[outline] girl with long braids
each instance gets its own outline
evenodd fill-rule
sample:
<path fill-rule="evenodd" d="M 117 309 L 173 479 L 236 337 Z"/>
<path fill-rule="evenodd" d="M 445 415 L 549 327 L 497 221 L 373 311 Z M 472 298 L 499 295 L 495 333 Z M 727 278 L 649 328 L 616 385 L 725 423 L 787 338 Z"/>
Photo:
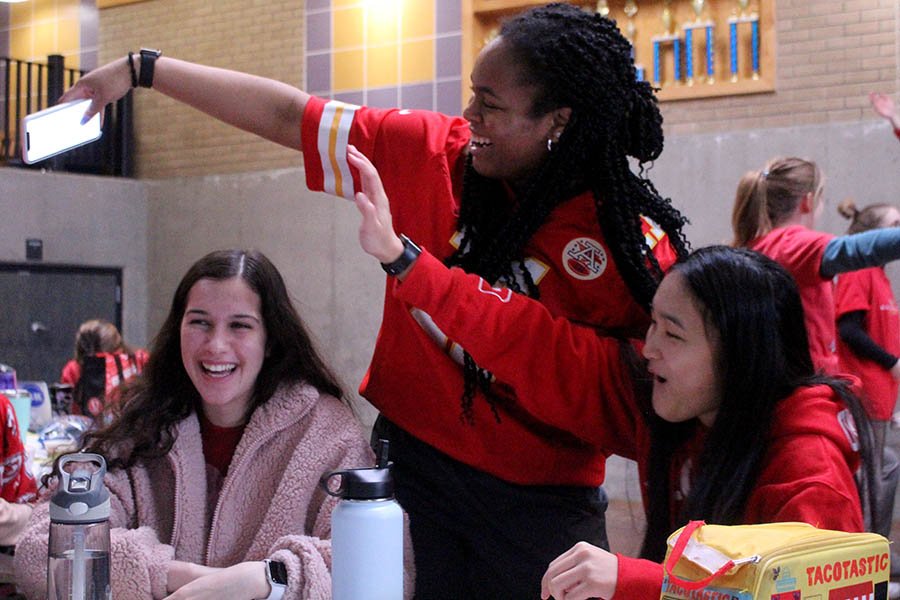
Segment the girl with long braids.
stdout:
<path fill-rule="evenodd" d="M 839 371 L 832 280 L 835 275 L 868 267 L 878 266 L 900 258 L 900 228 L 886 228 L 837 237 L 814 229 L 824 207 L 824 175 L 814 161 L 796 157 L 777 157 L 769 160 L 762 170 L 748 171 L 739 182 L 732 214 L 733 245 L 747 247 L 763 253 L 785 266 L 797 281 L 803 301 L 812 357 L 817 367 L 832 375 Z"/>
<path fill-rule="evenodd" d="M 543 371 L 559 372 L 577 381 L 582 375 L 573 365 L 547 360 L 538 371 L 515 367 L 499 378 L 496 369 L 511 366 L 504 356 L 494 362 L 478 361 L 424 311 L 401 299 L 399 278 L 419 254 L 477 276 L 466 283 L 490 297 L 534 297 L 534 309 L 602 330 L 640 336 L 647 329 L 650 300 L 666 268 L 688 251 L 682 228 L 685 220 L 646 178 L 631 171 L 629 155 L 642 163 L 656 159 L 663 149 L 662 120 L 650 84 L 637 81 L 629 44 L 613 22 L 564 3 L 534 8 L 508 21 L 478 56 L 471 76 L 472 97 L 461 119 L 418 110 L 382 110 L 327 101 L 278 82 L 176 60 L 150 52 L 120 59 L 84 76 L 62 99 L 93 98 L 88 114 L 93 114 L 140 82 L 222 120 L 303 152 L 308 187 L 351 198 L 360 181 L 347 159 L 347 146 L 354 145 L 378 167 L 391 203 L 393 225 L 402 233 L 380 257 L 387 274 L 382 325 L 361 394 L 382 412 L 375 433 L 390 439 L 397 498 L 409 515 L 416 558 L 418 597 L 431 599 L 476 597 L 517 598 L 536 596 L 546 562 L 581 539 L 606 547 L 603 482 L 607 451 L 581 436 L 580 422 L 547 422 L 522 409 L 522 400 L 560 407 L 572 400 L 561 388 L 531 386 L 533 398 L 520 398 L 521 383 L 541 381 Z M 515 341 L 531 326 L 527 312 L 514 327 L 499 327 L 487 318 L 474 326 L 476 335 Z M 460 314 L 472 309 L 465 301 L 446 300 Z M 528 349 L 540 356 L 540 345 Z"/>
<path fill-rule="evenodd" d="M 871 503 L 871 430 L 860 400 L 850 390 L 850 381 L 817 374 L 811 357 L 798 287 L 788 272 L 770 258 L 750 250 L 716 246 L 698 250 L 671 268 L 655 293 L 645 344 L 600 334 L 594 328 L 556 317 L 525 295 L 494 296 L 477 291 L 478 276 L 444 266 L 424 252 L 413 263 L 396 293 L 409 304 L 427 312 L 453 338 L 464 344 L 478 363 L 497 364 L 495 377 L 516 382 L 520 409 L 550 425 L 578 423 L 572 433 L 598 447 L 637 461 L 648 525 L 639 559 L 616 555 L 587 541 L 578 542 L 550 562 L 542 581 L 541 598 L 651 600 L 660 598 L 667 535 L 691 519 L 726 525 L 798 520 L 829 529 L 862 531 L 862 505 Z M 360 240 L 364 251 L 378 258 L 386 256 L 397 237 L 391 226 L 388 203 L 373 165 L 353 148 L 349 158 L 363 175 L 363 189 L 355 198 L 363 219 Z M 513 327 L 527 316 L 530 328 L 519 338 L 477 335 L 474 324 L 487 319 L 499 326 Z M 541 366 L 549 359 L 581 368 L 580 378 Z M 541 390 L 558 389 L 570 399 L 568 403 L 544 403 Z M 461 312 L 448 299 L 464 293 L 469 309 Z M 530 379 L 515 379 L 515 370 L 524 368 L 540 374 Z M 861 464 L 862 484 L 858 490 L 853 474 Z M 539 343 L 543 353 L 535 354 L 531 348 Z"/>

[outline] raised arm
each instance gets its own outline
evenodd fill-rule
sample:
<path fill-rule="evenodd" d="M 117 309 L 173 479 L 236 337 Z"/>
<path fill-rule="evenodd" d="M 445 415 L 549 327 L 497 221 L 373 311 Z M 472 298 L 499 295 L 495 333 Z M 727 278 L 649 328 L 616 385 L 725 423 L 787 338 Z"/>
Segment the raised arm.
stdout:
<path fill-rule="evenodd" d="M 404 283 L 394 288 L 394 296 L 427 313 L 444 334 L 464 348 L 476 361 L 514 391 L 519 406 L 537 419 L 575 435 L 610 452 L 631 458 L 635 456 L 637 438 L 642 431 L 642 417 L 637 413 L 629 369 L 622 354 L 622 341 L 554 315 L 540 302 L 505 288 L 493 288 L 479 276 L 448 268 L 424 248 L 420 255 L 396 278 Z M 347 154 L 350 164 L 359 170 L 362 190 L 354 196 L 363 218 L 360 228 L 360 243 L 365 251 L 384 263 L 393 262 L 404 253 L 403 243 L 393 230 L 388 202 L 375 169 L 365 156 L 351 146 Z"/>
<path fill-rule="evenodd" d="M 890 122 L 895 131 L 900 130 L 900 118 L 897 114 L 895 104 L 893 100 L 889 95 L 882 93 L 876 93 L 874 92 L 870 94 L 870 103 L 877 114 Z"/>
<path fill-rule="evenodd" d="M 836 275 L 869 267 L 878 266 L 900 259 L 900 227 L 891 227 L 842 236 L 831 239 L 825 246 L 820 267 L 820 274 L 823 279 L 830 279 Z"/>
<path fill-rule="evenodd" d="M 152 84 L 153 88 L 224 122 L 288 147 L 301 150 L 301 120 L 309 95 L 295 87 L 270 79 L 230 70 L 210 67 L 162 56 L 156 59 Z M 132 78 L 127 55 L 92 71 L 83 77 L 61 97 L 60 102 L 86 98 L 94 99 L 86 114 L 86 119 L 98 112 L 107 104 L 118 100 L 132 88 Z M 133 60 L 136 76 L 140 77 L 140 56 L 135 54 Z"/>

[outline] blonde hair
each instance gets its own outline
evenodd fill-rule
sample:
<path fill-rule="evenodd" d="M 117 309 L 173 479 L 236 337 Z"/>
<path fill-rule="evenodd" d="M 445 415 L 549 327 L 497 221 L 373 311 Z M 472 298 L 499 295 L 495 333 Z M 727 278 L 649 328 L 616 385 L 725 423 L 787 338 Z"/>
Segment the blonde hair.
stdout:
<path fill-rule="evenodd" d="M 837 208 L 839 214 L 845 218 L 851 221 L 847 231 L 848 234 L 853 234 L 884 227 L 882 222 L 887 211 L 895 207 L 886 203 L 878 203 L 867 206 L 861 210 L 857 209 L 856 205 L 852 199 L 848 198 L 839 204 Z"/>
<path fill-rule="evenodd" d="M 738 185 L 732 217 L 732 226 L 734 234 L 733 246 L 745 246 L 753 240 L 766 234 L 777 227 L 795 211 L 805 195 L 811 192 L 816 203 L 824 186 L 824 176 L 815 162 L 797 157 L 776 157 L 769 160 L 764 169 L 745 173 Z"/>

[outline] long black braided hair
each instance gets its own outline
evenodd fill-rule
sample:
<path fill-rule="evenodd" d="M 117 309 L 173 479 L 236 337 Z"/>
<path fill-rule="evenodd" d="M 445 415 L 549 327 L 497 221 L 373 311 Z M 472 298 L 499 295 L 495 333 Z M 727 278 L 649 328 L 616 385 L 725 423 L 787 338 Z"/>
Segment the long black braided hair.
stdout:
<path fill-rule="evenodd" d="M 536 117 L 563 106 L 571 108 L 571 116 L 557 144 L 520 189 L 513 209 L 509 209 L 504 183 L 477 174 L 469 157 L 464 174 L 460 212 L 457 226 L 464 236 L 457 251 L 445 260 L 447 265 L 460 267 L 493 283 L 501 281 L 515 291 L 538 299 L 539 292 L 524 263 L 523 248 L 555 208 L 564 201 L 589 189 L 593 194 L 600 228 L 623 280 L 636 302 L 647 311 L 663 272 L 643 236 L 641 215 L 654 220 L 667 234 L 678 257 L 686 256 L 690 248 L 682 232 L 686 219 L 660 194 L 646 177 L 631 172 L 628 155 L 643 163 L 657 159 L 663 148 L 662 118 L 650 84 L 637 81 L 629 42 L 620 33 L 614 21 L 567 4 L 555 3 L 524 12 L 503 24 L 499 35 L 517 59 L 521 82 L 537 89 L 531 112 Z M 489 372 L 479 368 L 466 352 L 464 362 L 463 420 L 472 423 L 472 400 L 480 388 L 499 422 Z"/>

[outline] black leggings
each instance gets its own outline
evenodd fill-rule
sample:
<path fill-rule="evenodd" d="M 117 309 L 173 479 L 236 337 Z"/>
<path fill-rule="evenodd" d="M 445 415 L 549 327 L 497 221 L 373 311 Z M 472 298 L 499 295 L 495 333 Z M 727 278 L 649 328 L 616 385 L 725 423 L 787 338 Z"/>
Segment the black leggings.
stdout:
<path fill-rule="evenodd" d="M 582 539 L 608 550 L 605 525 L 606 495 L 601 487 L 551 486 L 529 486 L 512 484 L 455 460 L 409 434 L 383 417 L 378 417 L 373 432 L 373 441 L 379 438 L 390 439 L 390 457 L 394 464 L 395 497 L 409 516 L 416 569 L 416 600 L 461 600 L 470 598 L 517 599 L 540 598 L 540 579 L 550 562 Z"/>

